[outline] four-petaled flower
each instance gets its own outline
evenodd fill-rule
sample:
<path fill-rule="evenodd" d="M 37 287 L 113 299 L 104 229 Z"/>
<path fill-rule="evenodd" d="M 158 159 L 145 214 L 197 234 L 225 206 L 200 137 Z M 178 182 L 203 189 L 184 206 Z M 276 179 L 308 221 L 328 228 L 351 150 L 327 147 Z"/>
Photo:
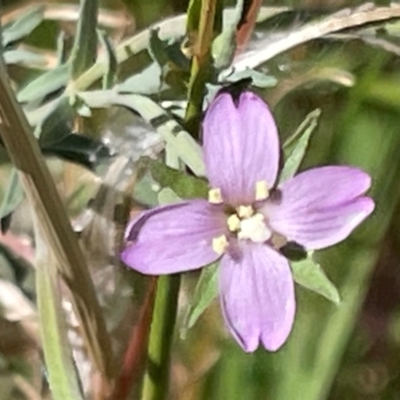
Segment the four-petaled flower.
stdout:
<path fill-rule="evenodd" d="M 291 330 L 295 312 L 294 284 L 289 263 L 279 250 L 288 242 L 295 242 L 310 251 L 325 248 L 345 239 L 374 209 L 374 200 L 363 195 L 370 186 L 370 177 L 359 169 L 343 166 L 328 166 L 308 170 L 276 186 L 280 149 L 277 128 L 268 106 L 252 92 L 246 91 L 234 99 L 227 91 L 219 93 L 207 111 L 203 125 L 203 137 L 204 159 L 210 188 L 208 200 L 196 199 L 159 207 L 143 213 L 129 224 L 126 234 L 127 244 L 121 255 L 122 260 L 129 266 L 145 274 L 169 274 L 197 269 L 220 259 L 219 282 L 220 301 L 225 321 L 230 331 L 245 351 L 254 351 L 261 342 L 266 349 L 274 352 L 285 342 Z"/>

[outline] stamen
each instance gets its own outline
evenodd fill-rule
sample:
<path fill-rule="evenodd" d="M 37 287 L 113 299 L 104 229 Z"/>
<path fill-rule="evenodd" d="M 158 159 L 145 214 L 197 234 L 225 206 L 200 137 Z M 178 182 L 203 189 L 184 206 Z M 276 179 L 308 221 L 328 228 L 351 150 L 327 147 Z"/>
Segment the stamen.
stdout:
<path fill-rule="evenodd" d="M 232 214 L 227 220 L 228 229 L 232 232 L 239 231 L 240 229 L 240 220 L 237 214 Z"/>
<path fill-rule="evenodd" d="M 209 203 L 214 204 L 220 204 L 223 202 L 221 190 L 220 188 L 211 188 L 208 193 L 208 199 Z"/>
<path fill-rule="evenodd" d="M 240 218 L 250 218 L 254 213 L 254 211 L 252 207 L 250 206 L 239 206 L 237 209 L 237 213 Z"/>
<path fill-rule="evenodd" d="M 257 181 L 255 187 L 255 200 L 258 201 L 267 199 L 269 195 L 269 189 L 266 181 Z"/>
<path fill-rule="evenodd" d="M 222 235 L 218 237 L 212 239 L 212 247 L 215 252 L 220 255 L 222 255 L 225 251 L 229 244 L 226 236 L 224 235 Z"/>

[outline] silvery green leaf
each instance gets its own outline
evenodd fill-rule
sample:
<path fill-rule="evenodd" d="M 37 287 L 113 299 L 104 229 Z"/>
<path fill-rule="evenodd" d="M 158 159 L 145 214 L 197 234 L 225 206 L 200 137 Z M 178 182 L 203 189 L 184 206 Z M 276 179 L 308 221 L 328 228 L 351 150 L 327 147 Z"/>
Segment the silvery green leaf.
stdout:
<path fill-rule="evenodd" d="M 33 7 L 17 19 L 16 21 L 9 25 L 4 26 L 2 36 L 3 45 L 6 46 L 11 43 L 19 40 L 24 37 L 28 35 L 43 21 L 44 15 L 44 6 Z"/>
<path fill-rule="evenodd" d="M 212 47 L 212 52 L 214 60 L 214 65 L 217 70 L 223 69 L 228 67 L 232 62 L 234 58 L 237 47 L 236 38 L 237 30 L 237 26 L 242 17 L 244 9 L 245 0 L 238 0 L 235 9 L 236 16 L 231 20 L 229 24 L 225 23 L 223 29 L 222 33 L 214 40 Z M 224 20 L 227 19 L 224 13 Z"/>
<path fill-rule="evenodd" d="M 307 258 L 300 261 L 292 261 L 291 264 L 292 271 L 295 282 L 302 286 L 323 296 L 334 303 L 339 304 L 341 300 L 338 290 L 325 274 L 325 273 L 319 264 L 314 261 L 310 253 Z"/>
<path fill-rule="evenodd" d="M 17 95 L 18 101 L 23 102 L 31 102 L 45 97 L 50 94 L 55 92 L 65 87 L 68 81 L 68 65 L 64 64 L 56 67 L 55 68 L 44 73 L 37 78 L 32 81 L 23 88 Z"/>
<path fill-rule="evenodd" d="M 20 186 L 17 170 L 13 167 L 10 172 L 10 173 L 0 208 L 0 219 L 3 218 L 13 212 L 23 199 L 24 195 L 21 185 Z"/>
<path fill-rule="evenodd" d="M 5 63 L 9 65 L 14 64 L 18 64 L 23 65 L 30 68 L 37 67 L 42 67 L 46 65 L 47 61 L 45 56 L 33 52 L 28 50 L 20 49 L 15 49 L 11 50 L 5 51 L 4 55 L 4 59 Z"/>
<path fill-rule="evenodd" d="M 71 74 L 72 78 L 77 78 L 91 66 L 95 63 L 97 52 L 97 35 L 96 31 L 97 27 L 98 9 L 98 0 L 81 0 L 80 17 L 77 26 L 77 30 L 73 47 L 71 52 L 70 61 Z"/>
<path fill-rule="evenodd" d="M 116 86 L 117 91 L 122 94 L 125 93 L 132 93 L 146 95 L 157 93 L 163 85 L 161 78 L 162 72 L 161 68 L 158 64 L 154 62 L 148 66 L 140 72 L 130 77 Z"/>
<path fill-rule="evenodd" d="M 102 86 L 104 90 L 111 89 L 114 85 L 116 81 L 117 75 L 117 70 L 118 66 L 114 47 L 105 31 L 100 30 L 98 33 L 102 45 L 106 52 L 106 56 L 107 70 L 104 75 L 103 78 Z"/>
<path fill-rule="evenodd" d="M 189 305 L 188 309 L 184 318 L 183 326 L 180 332 L 181 338 L 185 338 L 189 329 L 193 327 L 199 318 L 210 305 L 218 295 L 218 263 L 214 263 L 203 268 L 192 298 Z"/>
<path fill-rule="evenodd" d="M 309 113 L 293 135 L 284 144 L 285 155 L 288 154 L 283 168 L 280 175 L 280 183 L 294 176 L 301 164 L 304 158 L 311 136 L 317 125 L 319 117 L 321 113 L 321 109 L 317 109 L 310 113 Z"/>
<path fill-rule="evenodd" d="M 169 57 L 167 51 L 168 42 L 160 39 L 158 32 L 160 31 L 156 28 L 152 28 L 150 31 L 149 46 L 148 51 L 153 60 L 157 63 L 162 67 L 166 65 L 169 61 Z"/>
<path fill-rule="evenodd" d="M 151 124 L 157 131 L 165 142 L 168 150 L 175 153 L 193 172 L 196 176 L 205 176 L 205 168 L 202 156 L 202 150 L 200 145 L 183 128 L 177 121 L 160 106 L 148 97 L 135 94 L 125 95 L 119 93 L 115 91 L 94 91 L 90 92 L 81 92 L 78 94 L 86 103 L 89 107 L 98 108 L 110 107 L 112 105 L 119 105 L 133 110 L 140 114 L 143 119 Z"/>
<path fill-rule="evenodd" d="M 253 85 L 260 88 L 267 88 L 276 86 L 277 82 L 276 78 L 270 75 L 265 74 L 255 70 L 247 68 L 247 69 L 237 71 L 233 70 L 231 74 L 225 76 L 221 75 L 222 82 L 233 83 L 237 82 L 241 80 L 251 78 Z"/>
<path fill-rule="evenodd" d="M 54 399 L 73 400 L 84 400 L 76 368 L 73 360 L 71 347 L 68 338 L 68 330 L 65 319 L 64 311 L 62 307 L 58 278 L 54 270 L 53 266 L 49 267 L 48 264 L 56 261 L 49 254 L 38 256 L 36 279 L 37 291 L 37 300 L 39 313 L 42 323 L 40 323 L 43 348 L 48 374 L 49 383 Z"/>

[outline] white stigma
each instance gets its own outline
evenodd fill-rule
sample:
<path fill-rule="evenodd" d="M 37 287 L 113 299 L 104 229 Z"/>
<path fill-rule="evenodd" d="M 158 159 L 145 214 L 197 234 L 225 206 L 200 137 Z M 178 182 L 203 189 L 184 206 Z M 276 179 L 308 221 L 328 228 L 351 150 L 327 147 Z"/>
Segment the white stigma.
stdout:
<path fill-rule="evenodd" d="M 264 216 L 258 213 L 250 217 L 244 219 L 240 221 L 240 229 L 238 233 L 238 239 L 248 239 L 256 243 L 263 243 L 271 238 L 272 234 L 271 230 L 267 226 L 264 220 Z"/>

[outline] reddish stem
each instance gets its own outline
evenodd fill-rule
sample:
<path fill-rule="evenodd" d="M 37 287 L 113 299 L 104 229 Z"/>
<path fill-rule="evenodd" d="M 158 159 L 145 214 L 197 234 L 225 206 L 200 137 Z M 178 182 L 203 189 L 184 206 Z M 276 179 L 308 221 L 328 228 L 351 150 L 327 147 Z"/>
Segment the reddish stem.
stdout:
<path fill-rule="evenodd" d="M 256 22 L 258 13 L 262 5 L 262 0 L 248 0 L 247 4 L 245 4 L 243 16 L 238 24 L 236 35 L 236 44 L 237 46 L 236 55 L 240 54 L 246 47 L 250 39 L 252 33 L 254 29 Z"/>
<path fill-rule="evenodd" d="M 134 384 L 138 382 L 145 364 L 145 361 L 147 353 L 147 346 L 152 318 L 157 284 L 157 277 L 152 277 L 149 286 L 140 314 L 138 324 L 133 328 L 123 362 L 123 365 L 119 377 L 118 377 L 112 400 L 123 400 L 127 399 Z"/>

